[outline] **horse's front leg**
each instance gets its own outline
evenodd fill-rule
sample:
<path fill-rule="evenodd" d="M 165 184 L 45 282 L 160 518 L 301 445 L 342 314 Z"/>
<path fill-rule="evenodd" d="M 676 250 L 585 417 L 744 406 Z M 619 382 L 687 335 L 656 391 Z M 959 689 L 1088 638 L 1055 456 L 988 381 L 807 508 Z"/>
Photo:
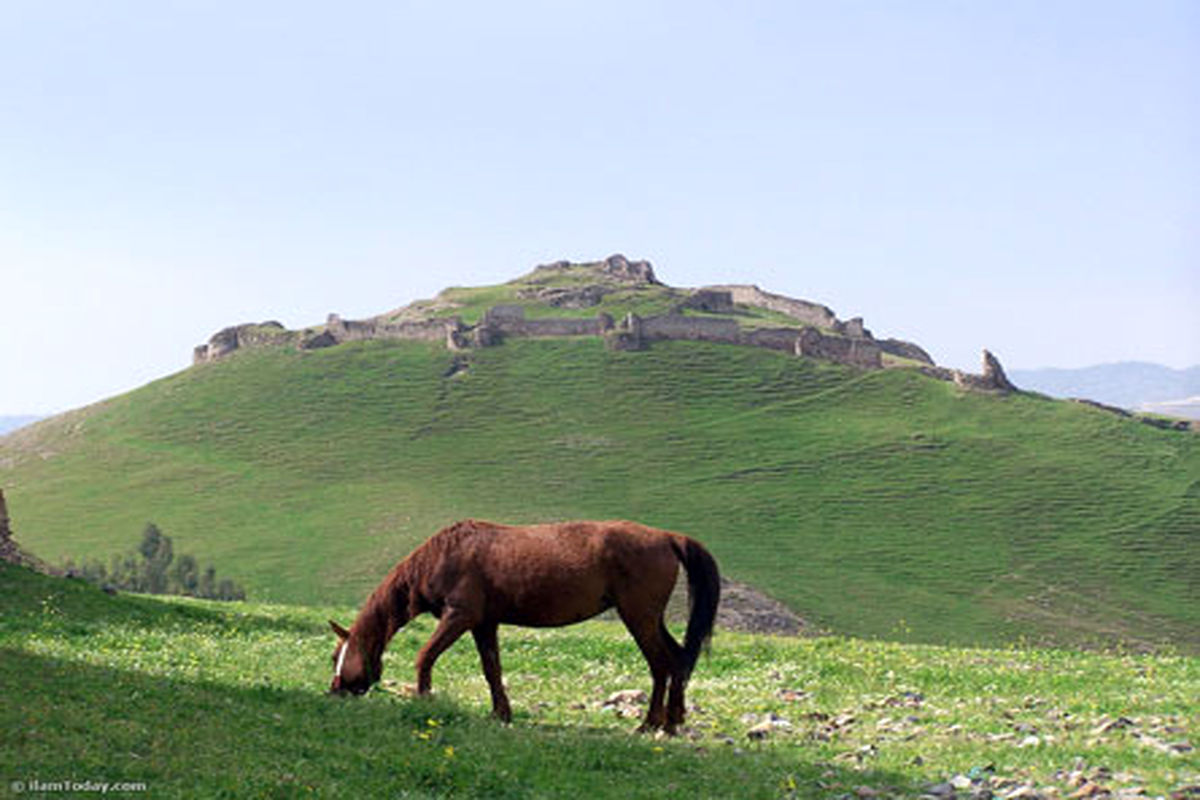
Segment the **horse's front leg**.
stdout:
<path fill-rule="evenodd" d="M 418 654 L 416 661 L 417 683 L 417 694 L 422 695 L 427 694 L 431 691 L 432 670 L 437 658 L 447 649 L 464 633 L 472 627 L 471 621 L 463 614 L 447 609 L 443 614 L 437 628 Z"/>
<path fill-rule="evenodd" d="M 493 706 L 493 715 L 505 723 L 510 723 L 512 718 L 511 708 L 502 682 L 498 643 L 498 625 L 494 623 L 485 623 L 476 627 L 472 631 L 481 660 L 483 670 L 490 689 Z"/>

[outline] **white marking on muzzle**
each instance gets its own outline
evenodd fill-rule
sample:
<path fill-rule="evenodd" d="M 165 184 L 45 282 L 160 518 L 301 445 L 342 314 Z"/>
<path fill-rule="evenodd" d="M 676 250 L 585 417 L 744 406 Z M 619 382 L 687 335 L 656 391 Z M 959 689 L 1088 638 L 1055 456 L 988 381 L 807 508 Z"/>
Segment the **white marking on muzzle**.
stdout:
<path fill-rule="evenodd" d="M 341 679 L 342 675 L 342 671 L 348 647 L 348 639 L 343 642 L 338 657 L 335 669 L 335 678 Z"/>

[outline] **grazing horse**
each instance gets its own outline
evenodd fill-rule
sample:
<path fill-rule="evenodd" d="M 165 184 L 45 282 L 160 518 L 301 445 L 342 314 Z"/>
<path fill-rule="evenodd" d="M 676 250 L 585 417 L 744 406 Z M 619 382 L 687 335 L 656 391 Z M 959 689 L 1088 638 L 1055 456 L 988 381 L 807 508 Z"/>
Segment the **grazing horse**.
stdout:
<path fill-rule="evenodd" d="M 430 611 L 440 622 L 416 658 L 417 694 L 429 693 L 435 660 L 465 632 L 472 632 L 491 693 L 494 717 L 511 722 L 511 711 L 501 678 L 497 633 L 500 623 L 537 627 L 556 627 L 581 622 L 614 606 L 648 662 L 654 680 L 648 713 L 639 731 L 662 729 L 673 734 L 685 718 L 684 688 L 702 649 L 711 634 L 719 600 L 720 580 L 716 561 L 700 543 L 686 536 L 629 522 L 572 522 L 516 527 L 468 519 L 442 529 L 395 566 L 367 600 L 349 631 L 330 620 L 339 641 L 333 654 L 334 672 L 330 693 L 362 694 L 381 677 L 383 651 L 396 632 L 415 616 Z M 662 617 L 681 563 L 689 576 L 690 614 L 682 646 L 667 631 Z"/>

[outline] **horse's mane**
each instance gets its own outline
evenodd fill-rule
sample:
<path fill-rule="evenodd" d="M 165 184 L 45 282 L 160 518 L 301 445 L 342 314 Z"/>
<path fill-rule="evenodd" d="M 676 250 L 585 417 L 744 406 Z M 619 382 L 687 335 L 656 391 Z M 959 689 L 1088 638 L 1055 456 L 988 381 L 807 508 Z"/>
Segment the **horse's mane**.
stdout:
<path fill-rule="evenodd" d="M 423 575 L 427 575 L 447 550 L 451 550 L 464 538 L 475 534 L 482 528 L 476 520 L 464 520 L 441 530 L 413 551 L 393 568 L 367 599 L 351 629 L 375 669 L 378 665 L 385 647 L 397 630 L 419 613 L 416 590 Z"/>

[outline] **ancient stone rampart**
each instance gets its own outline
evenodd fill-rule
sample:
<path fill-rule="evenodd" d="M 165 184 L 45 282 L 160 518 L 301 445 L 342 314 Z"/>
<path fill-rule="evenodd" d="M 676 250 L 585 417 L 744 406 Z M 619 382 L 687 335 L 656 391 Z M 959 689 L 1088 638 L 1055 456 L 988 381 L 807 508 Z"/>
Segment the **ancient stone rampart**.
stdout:
<path fill-rule="evenodd" d="M 748 346 L 765 348 L 790 353 L 795 353 L 797 340 L 801 331 L 795 328 L 766 328 L 745 330 L 741 332 L 739 343 Z"/>
<path fill-rule="evenodd" d="M 885 347 L 867 336 L 848 336 L 824 332 L 815 326 L 746 329 L 734 318 L 694 316 L 676 312 L 646 317 L 630 314 L 617 325 L 609 314 L 601 313 L 593 317 L 529 319 L 520 305 L 503 305 L 491 307 L 476 326 L 466 326 L 459 317 L 389 322 L 382 318 L 350 321 L 331 313 L 323 328 L 291 333 L 275 322 L 241 325 L 223 329 L 194 351 L 196 363 L 214 360 L 243 347 L 293 343 L 306 350 L 335 346 L 346 342 L 382 339 L 439 342 L 454 350 L 498 345 L 508 338 L 603 336 L 611 348 L 621 350 L 644 349 L 650 342 L 672 340 L 701 341 L 763 348 L 870 369 L 880 368 Z M 932 367 L 927 372 L 947 380 L 991 386 L 991 380 Z M 700 305 L 724 305 L 724 291 L 709 291 Z M 861 320 L 851 320 L 851 333 L 861 333 Z M 835 328 L 845 329 L 846 323 L 839 322 Z"/>
<path fill-rule="evenodd" d="M 690 317 L 678 314 L 668 314 L 642 318 L 642 335 L 645 340 L 681 340 L 702 341 L 733 344 L 739 343 L 740 327 L 736 320 L 707 317 Z"/>
<path fill-rule="evenodd" d="M 344 320 L 336 314 L 330 314 L 324 329 L 337 343 L 376 339 L 395 339 L 440 342 L 445 340 L 450 330 L 457 330 L 463 327 L 460 319 L 456 317 L 389 323 L 374 319 L 360 321 Z"/>
<path fill-rule="evenodd" d="M 834 312 L 826 306 L 764 291 L 754 285 L 717 285 L 704 288 L 708 290 L 717 290 L 730 292 L 734 304 L 755 306 L 790 316 L 806 324 L 828 329 L 835 329 L 839 322 Z"/>
<path fill-rule="evenodd" d="M 610 315 L 602 313 L 594 317 L 586 318 L 560 318 L 526 319 L 523 306 L 496 306 L 486 312 L 480 326 L 488 328 L 495 334 L 501 336 L 533 337 L 600 336 L 613 327 L 614 323 Z"/>
<path fill-rule="evenodd" d="M 332 313 L 323 327 L 289 332 L 276 322 L 241 325 L 220 330 L 206 343 L 195 348 L 194 361 L 200 363 L 220 358 L 246 346 L 295 345 L 308 350 L 334 346 L 346 342 L 377 339 L 441 342 L 453 350 L 495 346 L 511 338 L 570 337 L 602 337 L 609 348 L 617 350 L 640 350 L 657 341 L 672 340 L 700 341 L 762 348 L 869 369 L 882 369 L 884 353 L 919 363 L 926 374 L 969 388 L 1003 392 L 1014 391 L 997 360 L 985 351 L 983 375 L 972 375 L 936 366 L 928 354 L 915 344 L 894 339 L 876 341 L 859 316 L 842 322 L 827 306 L 766 292 L 753 285 L 717 285 L 694 290 L 672 289 L 659 283 L 648 261 L 630 261 L 618 253 L 601 262 L 580 264 L 564 261 L 538 266 L 516 298 L 559 308 L 585 309 L 599 305 L 609 293 L 651 286 L 664 287 L 658 294 L 670 300 L 669 313 L 643 317 L 629 312 L 618 324 L 605 312 L 589 317 L 527 318 L 525 305 L 496 305 L 487 310 L 477 325 L 467 325 L 458 317 L 430 317 L 430 304 L 414 304 L 397 312 L 363 320 L 346 320 Z M 798 323 L 793 327 L 743 328 L 738 316 L 747 305 L 786 315 Z M 564 274 L 587 277 L 589 269 L 599 282 L 551 286 Z"/>
<path fill-rule="evenodd" d="M 795 344 L 795 353 L 799 356 L 821 359 L 866 368 L 875 369 L 882 368 L 882 352 L 875 342 L 868 339 L 828 336 L 813 327 L 807 327 L 800 331 Z"/>

